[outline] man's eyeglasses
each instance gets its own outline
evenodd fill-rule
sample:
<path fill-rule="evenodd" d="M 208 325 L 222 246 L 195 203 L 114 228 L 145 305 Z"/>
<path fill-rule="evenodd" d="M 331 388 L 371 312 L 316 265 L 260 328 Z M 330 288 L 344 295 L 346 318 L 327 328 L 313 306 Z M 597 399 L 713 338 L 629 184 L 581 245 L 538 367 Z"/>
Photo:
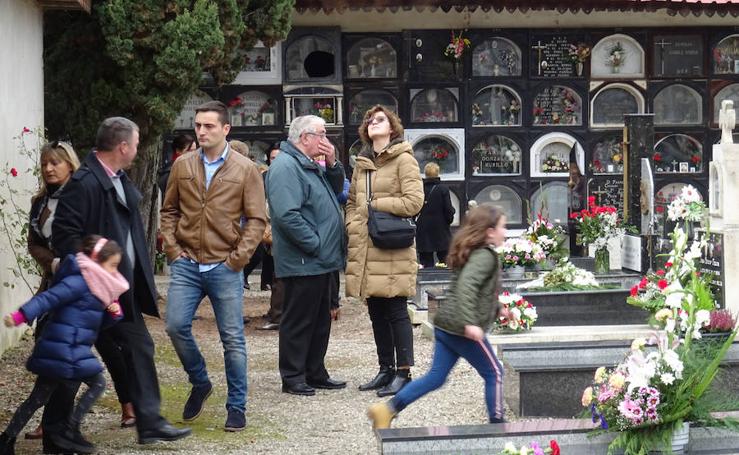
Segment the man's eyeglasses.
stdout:
<path fill-rule="evenodd" d="M 387 121 L 387 118 L 385 117 L 380 116 L 378 117 L 374 117 L 366 120 L 365 122 L 367 125 L 375 123 L 375 124 L 379 124 L 385 122 L 383 121 Z"/>
<path fill-rule="evenodd" d="M 325 139 L 327 136 L 325 132 L 323 133 L 305 132 L 307 133 L 303 133 L 307 135 L 312 135 L 317 136 L 321 139 Z"/>

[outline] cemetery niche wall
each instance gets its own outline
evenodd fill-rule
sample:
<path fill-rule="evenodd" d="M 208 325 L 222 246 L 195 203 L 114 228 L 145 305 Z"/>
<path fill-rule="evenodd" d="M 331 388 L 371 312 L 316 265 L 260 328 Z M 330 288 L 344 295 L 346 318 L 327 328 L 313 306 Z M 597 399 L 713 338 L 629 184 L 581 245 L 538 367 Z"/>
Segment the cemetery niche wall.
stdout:
<path fill-rule="evenodd" d="M 343 33 L 339 27 L 295 27 L 286 40 L 269 49 L 258 45 L 244 55 L 244 67 L 232 84 L 222 87 L 202 86 L 175 121 L 175 130 L 193 132 L 194 107 L 211 98 L 229 104 L 234 137 L 267 143 L 284 138 L 289 124 L 296 115 L 315 114 L 325 119 L 333 142 L 343 144 L 339 154 L 349 172 L 360 147 L 357 130 L 368 107 L 381 103 L 398 113 L 406 130 L 406 138 L 414 144 L 421 167 L 432 160 L 442 167 L 442 184 L 453 190 L 463 216 L 469 200 L 484 196 L 484 187 L 505 186 L 521 201 L 521 227 L 527 223 L 528 211 L 537 206 L 542 190 L 562 195 L 568 178 L 569 148 L 577 142 L 577 156 L 591 189 L 601 202 L 621 206 L 618 196 L 623 189 L 624 151 L 623 114 L 654 113 L 655 145 L 644 157 L 651 161 L 656 191 L 678 183 L 707 188 L 711 145 L 718 141 L 718 111 L 722 99 L 731 99 L 739 106 L 739 32 L 734 28 L 660 28 L 405 30 L 377 33 Z M 444 53 L 452 38 L 461 35 L 471 43 L 457 56 Z"/>

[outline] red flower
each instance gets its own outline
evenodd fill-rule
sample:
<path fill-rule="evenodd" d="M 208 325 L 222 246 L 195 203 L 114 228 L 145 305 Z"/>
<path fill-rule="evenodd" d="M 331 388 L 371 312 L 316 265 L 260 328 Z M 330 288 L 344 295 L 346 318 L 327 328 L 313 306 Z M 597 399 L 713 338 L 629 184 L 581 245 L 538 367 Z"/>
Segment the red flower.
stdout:
<path fill-rule="evenodd" d="M 668 282 L 664 279 L 660 279 L 657 284 L 657 285 L 661 291 L 662 290 L 664 289 L 668 286 Z"/>
<path fill-rule="evenodd" d="M 30 133 L 32 131 L 29 128 L 25 127 L 23 127 L 22 134 Z"/>
<path fill-rule="evenodd" d="M 640 289 L 644 289 L 647 286 L 648 282 L 647 278 L 641 278 L 643 279 L 639 282 L 638 286 Z"/>
<path fill-rule="evenodd" d="M 592 207 L 595 206 L 595 196 L 588 196 L 588 207 Z"/>
<path fill-rule="evenodd" d="M 696 154 L 697 155 L 693 155 L 690 159 L 692 163 L 697 165 L 701 160 L 700 156 Z"/>
<path fill-rule="evenodd" d="M 12 168 L 10 169 L 10 173 L 13 177 L 17 177 L 18 173 L 17 169 L 16 168 Z"/>
<path fill-rule="evenodd" d="M 638 294 L 638 286 L 635 285 L 635 286 L 631 288 L 630 293 L 631 296 L 634 297 Z"/>
<path fill-rule="evenodd" d="M 556 440 L 550 440 L 550 448 L 552 452 L 550 453 L 553 455 L 560 455 L 560 448 L 557 443 Z"/>
<path fill-rule="evenodd" d="M 656 273 L 656 275 L 660 276 L 664 276 L 665 275 L 665 271 L 660 269 Z"/>
<path fill-rule="evenodd" d="M 668 262 L 665 263 L 665 267 L 668 268 L 672 267 L 673 263 L 668 261 Z"/>
<path fill-rule="evenodd" d="M 664 213 L 665 207 L 661 205 L 657 205 L 656 207 L 655 205 L 655 211 L 658 213 Z"/>
<path fill-rule="evenodd" d="M 577 219 L 579 215 L 577 212 L 574 212 L 570 214 L 570 219 Z"/>
<path fill-rule="evenodd" d="M 661 161 L 662 158 L 660 153 L 659 152 L 655 152 L 653 156 L 653 160 L 657 162 Z"/>

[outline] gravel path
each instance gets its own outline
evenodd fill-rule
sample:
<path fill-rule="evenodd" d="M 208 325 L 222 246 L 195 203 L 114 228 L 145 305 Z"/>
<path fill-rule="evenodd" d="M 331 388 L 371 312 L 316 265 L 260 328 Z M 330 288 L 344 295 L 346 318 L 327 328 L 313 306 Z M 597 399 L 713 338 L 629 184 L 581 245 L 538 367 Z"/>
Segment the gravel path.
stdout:
<path fill-rule="evenodd" d="M 206 300 L 197 313 L 202 317 L 193 324 L 196 338 L 207 361 L 211 379 L 215 387 L 202 415 L 191 425 L 195 435 L 180 442 L 141 446 L 135 443 L 135 431 L 119 429 L 118 403 L 110 380 L 108 390 L 85 421 L 84 431 L 97 446 L 100 454 L 234 454 L 238 453 L 343 454 L 378 453 L 377 443 L 365 413 L 367 406 L 379 399 L 371 392 L 359 392 L 356 386 L 375 375 L 377 367 L 370 323 L 364 304 L 344 300 L 340 320 L 334 323 L 326 360 L 331 376 L 349 381 L 348 388 L 338 391 L 319 391 L 315 397 L 299 397 L 281 393 L 277 361 L 277 332 L 254 330 L 263 321 L 257 318 L 247 327 L 248 379 L 247 430 L 237 433 L 224 433 L 226 389 L 222 350 L 210 305 Z M 413 404 L 395 420 L 394 427 L 404 427 L 485 423 L 487 419 L 483 399 L 483 381 L 467 363 L 463 361 L 457 365 L 443 388 Z M 162 413 L 175 424 L 181 425 L 180 414 L 190 387 L 160 320 L 150 318 L 147 323 L 157 347 L 157 365 L 163 398 Z M 28 337 L 20 345 L 4 354 L 0 376 L 0 424 L 4 426 L 21 400 L 30 392 L 34 377 L 23 368 L 33 341 Z M 423 374 L 430 364 L 433 344 L 414 328 L 416 367 L 412 370 L 416 376 Z M 269 293 L 248 291 L 245 300 L 245 314 L 255 318 L 267 311 Z M 16 447 L 19 454 L 40 453 L 40 442 L 20 440 Z M 166 296 L 167 277 L 157 277 L 160 292 Z M 40 416 L 38 412 L 27 429 L 34 428 Z"/>

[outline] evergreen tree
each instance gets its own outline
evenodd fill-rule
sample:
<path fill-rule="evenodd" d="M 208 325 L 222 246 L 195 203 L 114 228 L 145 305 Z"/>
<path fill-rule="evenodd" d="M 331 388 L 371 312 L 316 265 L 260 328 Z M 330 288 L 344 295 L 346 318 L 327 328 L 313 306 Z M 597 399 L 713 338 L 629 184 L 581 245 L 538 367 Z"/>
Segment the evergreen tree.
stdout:
<path fill-rule="evenodd" d="M 219 86 L 233 80 L 241 67 L 244 53 L 260 39 L 268 46 L 287 37 L 294 0 L 220 0 L 216 2 L 205 0 L 95 0 L 91 14 L 76 12 L 48 12 L 45 20 L 44 51 L 46 122 L 50 138 L 69 138 L 82 156 L 92 148 L 97 127 L 104 117 L 118 115 L 130 118 L 140 126 L 139 156 L 129 174 L 144 194 L 141 210 L 152 249 L 155 240 L 156 198 L 155 182 L 162 154 L 162 135 L 172 129 L 177 116 L 202 81 L 204 72 L 208 72 Z"/>

